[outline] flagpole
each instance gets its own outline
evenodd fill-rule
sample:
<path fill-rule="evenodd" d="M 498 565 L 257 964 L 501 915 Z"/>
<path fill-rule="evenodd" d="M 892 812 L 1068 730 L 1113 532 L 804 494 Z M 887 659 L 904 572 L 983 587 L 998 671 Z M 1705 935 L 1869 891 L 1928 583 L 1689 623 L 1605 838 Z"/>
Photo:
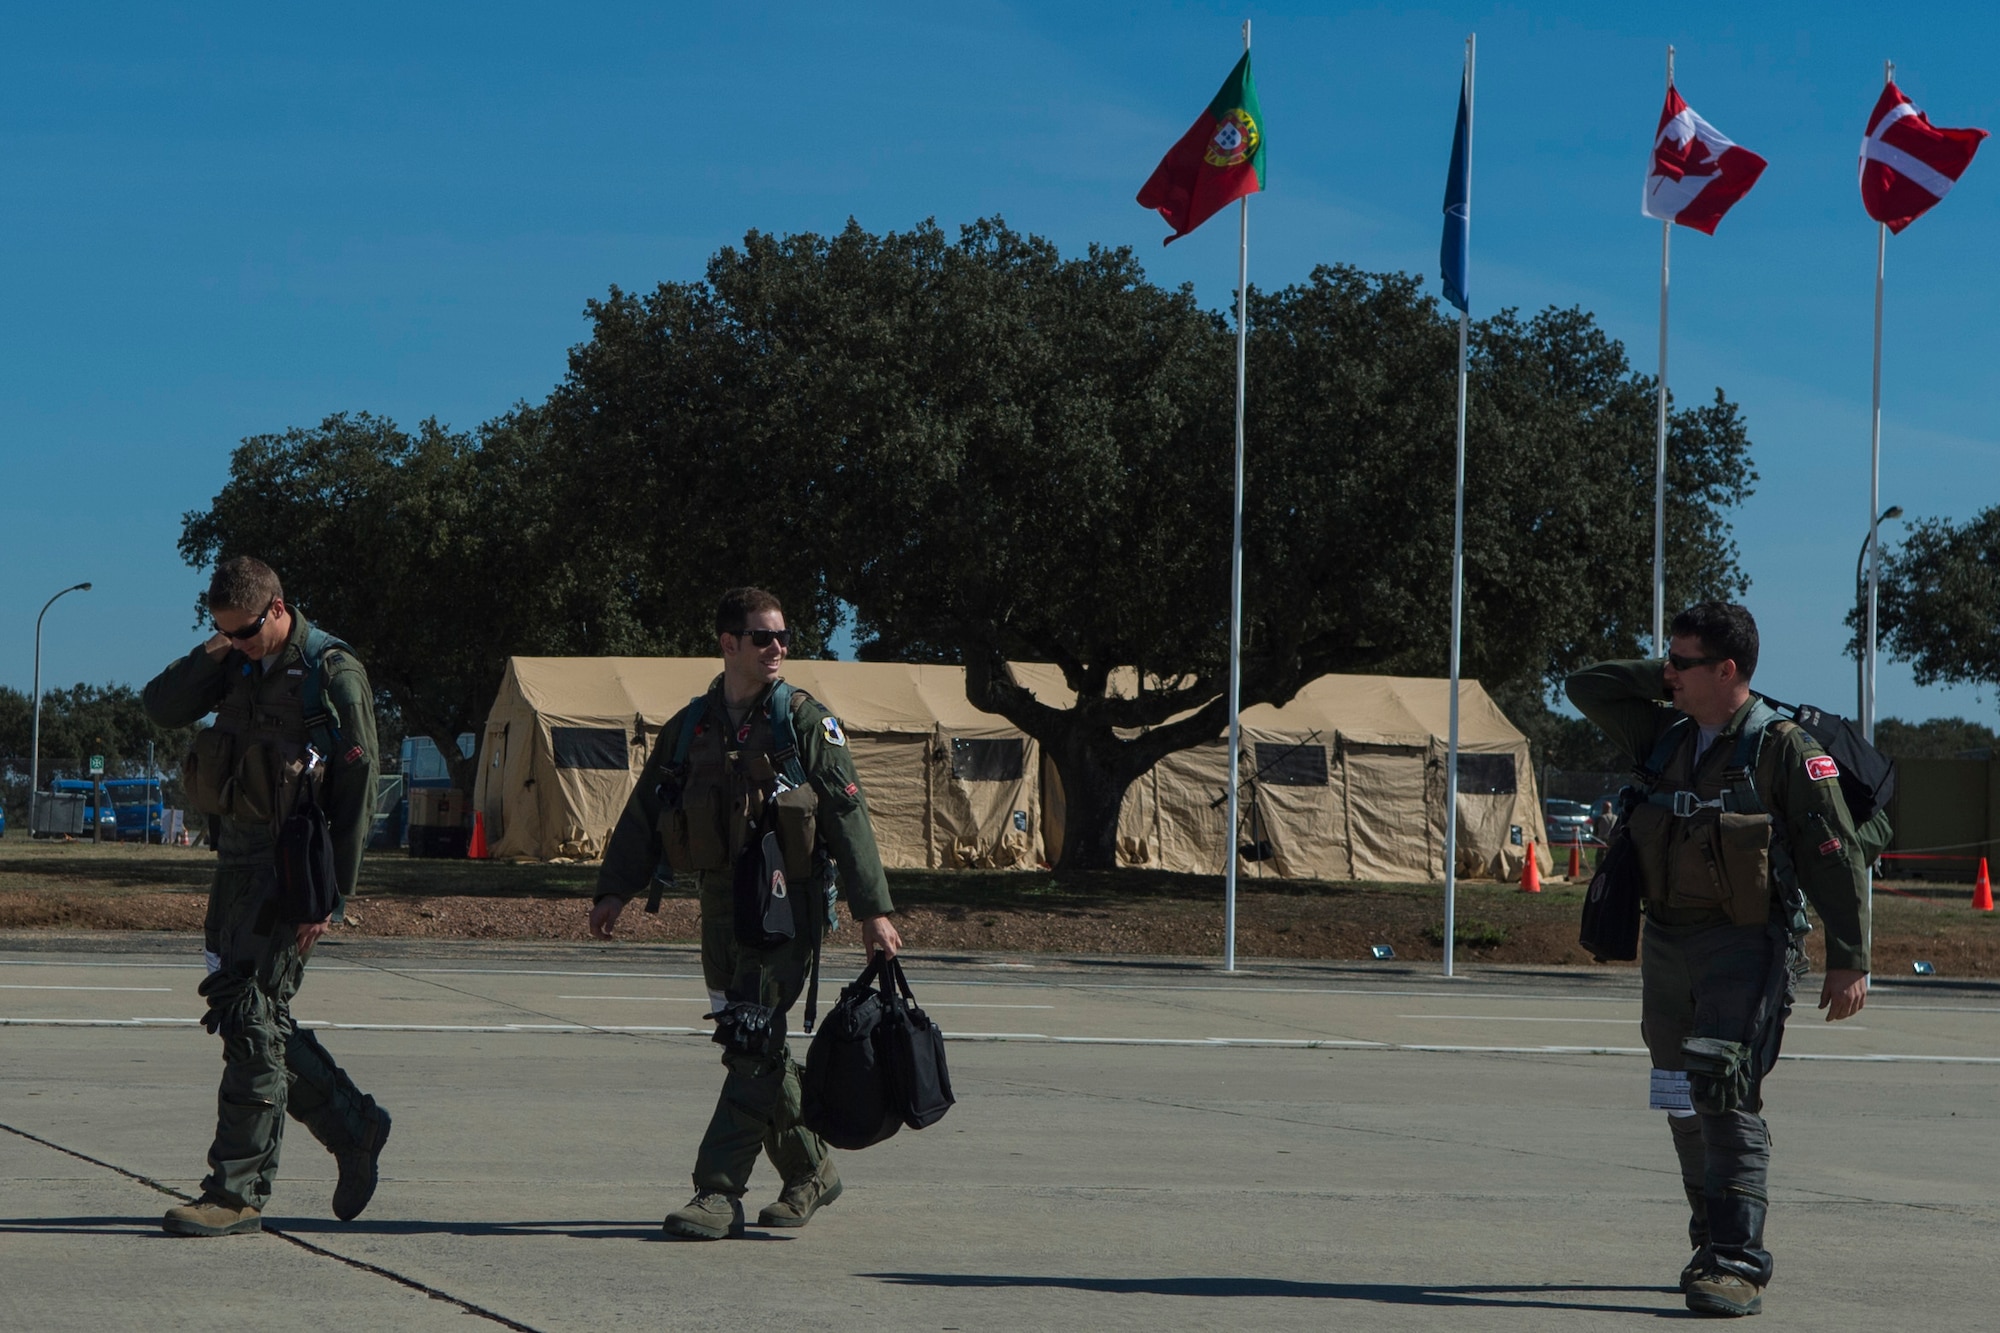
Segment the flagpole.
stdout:
<path fill-rule="evenodd" d="M 1225 898 L 1225 971 L 1236 971 L 1236 919 L 1239 846 L 1240 707 L 1245 426 L 1245 378 L 1247 343 L 1247 254 L 1248 194 L 1239 201 L 1239 278 L 1238 283 L 1233 524 L 1230 625 L 1228 823 L 1226 847 Z M 1243 23 L 1244 52 L 1250 51 L 1251 28 L 1249 19 Z"/>
<path fill-rule="evenodd" d="M 1878 222 L 1878 250 L 1874 308 L 1871 426 L 1871 458 L 1866 645 L 1861 723 L 1864 737 L 1872 744 L 1875 732 L 1877 652 L 1877 614 L 1880 561 L 1879 534 L 1880 510 L 1881 400 L 1882 343 L 1887 224 Z M 1872 951 L 1873 864 L 1864 867 L 1868 893 L 1863 921 L 1865 951 Z M 1893 82 L 1894 62 L 1885 60 L 1884 86 Z"/>
<path fill-rule="evenodd" d="M 1453 568 L 1449 673 L 1449 714 L 1446 810 L 1443 975 L 1449 979 L 1454 973 L 1457 803 L 1459 770 L 1461 647 L 1463 592 L 1467 376 L 1469 309 L 1462 309 L 1459 322 Z M 1466 39 L 1465 75 L 1466 115 L 1465 205 L 1469 236 L 1475 34 Z"/>
<path fill-rule="evenodd" d="M 1656 432 L 1653 607 L 1651 634 L 1653 655 L 1665 655 L 1665 496 L 1668 394 L 1668 343 L 1669 267 L 1671 222 L 1663 219 L 1660 270 L 1659 360 Z M 1673 89 L 1675 47 L 1668 45 L 1666 62 L 1667 88 Z"/>

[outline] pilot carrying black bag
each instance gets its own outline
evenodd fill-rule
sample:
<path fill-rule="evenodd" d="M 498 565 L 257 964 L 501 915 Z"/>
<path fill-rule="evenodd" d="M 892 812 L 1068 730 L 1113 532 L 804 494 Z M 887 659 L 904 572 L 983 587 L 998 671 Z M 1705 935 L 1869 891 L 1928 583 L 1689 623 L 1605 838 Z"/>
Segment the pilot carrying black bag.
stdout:
<path fill-rule="evenodd" d="M 318 754 L 309 750 L 309 766 L 301 778 L 295 808 L 281 823 L 276 847 L 274 891 L 278 922 L 285 925 L 312 924 L 329 920 L 339 898 L 330 825 L 314 794 Z"/>

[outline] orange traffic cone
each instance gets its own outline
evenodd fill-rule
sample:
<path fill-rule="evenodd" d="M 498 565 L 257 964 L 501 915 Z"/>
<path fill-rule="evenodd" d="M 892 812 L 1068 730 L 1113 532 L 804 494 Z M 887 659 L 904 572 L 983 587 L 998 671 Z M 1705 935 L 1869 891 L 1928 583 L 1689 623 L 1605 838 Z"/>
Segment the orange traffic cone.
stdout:
<path fill-rule="evenodd" d="M 485 829 L 483 812 L 475 813 L 473 830 L 467 853 L 468 859 L 490 859 L 490 854 Z"/>
<path fill-rule="evenodd" d="M 1975 911 L 1990 912 L 1995 910 L 1991 882 L 1986 858 L 1981 858 L 1974 889 L 1973 906 Z"/>
<path fill-rule="evenodd" d="M 1526 847 L 1526 856 L 1521 881 L 1521 891 L 1525 893 L 1534 893 L 1538 894 L 1542 891 L 1536 853 L 1536 842 L 1529 840 Z"/>
<path fill-rule="evenodd" d="M 1571 843 L 1567 877 L 1573 881 L 1582 878 L 1581 841 Z"/>

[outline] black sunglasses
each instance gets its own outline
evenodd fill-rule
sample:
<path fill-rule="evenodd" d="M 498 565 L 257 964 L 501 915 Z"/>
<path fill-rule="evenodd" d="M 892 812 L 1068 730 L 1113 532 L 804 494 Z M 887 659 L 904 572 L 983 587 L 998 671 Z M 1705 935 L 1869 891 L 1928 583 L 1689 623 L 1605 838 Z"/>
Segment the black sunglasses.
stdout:
<path fill-rule="evenodd" d="M 266 625 L 272 608 L 276 602 L 274 598 L 254 622 L 238 630 L 225 630 L 218 624 L 211 623 L 216 632 L 236 641 L 246 641 L 256 636 Z"/>
<path fill-rule="evenodd" d="M 1687 671 L 1700 666 L 1713 665 L 1730 659 L 1723 657 L 1708 656 L 1704 657 L 1685 657 L 1670 651 L 1667 656 L 1668 661 L 1676 671 Z"/>
<path fill-rule="evenodd" d="M 792 640 L 793 631 L 789 629 L 774 630 L 773 629 L 745 629 L 731 632 L 737 637 L 749 639 L 754 646 L 760 649 L 769 647 L 774 642 L 788 649 Z"/>

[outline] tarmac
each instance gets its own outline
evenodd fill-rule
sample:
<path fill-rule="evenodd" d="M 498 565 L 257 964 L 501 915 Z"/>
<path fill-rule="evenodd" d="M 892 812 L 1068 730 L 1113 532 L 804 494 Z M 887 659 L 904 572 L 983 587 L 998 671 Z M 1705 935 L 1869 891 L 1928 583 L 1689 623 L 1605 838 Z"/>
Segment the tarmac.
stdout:
<path fill-rule="evenodd" d="M 327 941 L 316 954 L 294 1012 L 396 1117 L 378 1195 L 353 1224 L 330 1216 L 333 1160 L 295 1124 L 262 1236 L 188 1241 L 160 1233 L 160 1212 L 196 1192 L 213 1120 L 219 1044 L 198 1026 L 199 941 L 184 937 L 0 934 L 0 1329 L 319 1326 L 347 1330 L 676 1328 L 983 1329 L 1600 1329 L 1690 1318 L 1673 1283 L 1686 1254 L 1685 1215 L 1664 1116 L 1649 1110 L 1634 971 L 1476 968 L 1446 981 L 1433 965 L 1244 962 L 1238 973 L 1188 961 L 913 955 L 907 961 L 918 1000 L 945 1030 L 958 1104 L 938 1125 L 838 1158 L 847 1192 L 804 1229 L 707 1244 L 663 1241 L 659 1219 L 691 1194 L 687 1173 L 721 1079 L 694 952 L 676 947 Z M 1856 1020 L 1826 1025 L 1805 996 L 1766 1094 L 1776 1153 L 1770 1241 L 1779 1269 L 1758 1327 L 1992 1329 L 1991 1267 L 2000 1246 L 2000 985 L 1935 978 L 1880 983 Z M 859 963 L 852 949 L 829 951 L 822 1008 Z M 746 1202 L 752 1216 L 779 1188 L 764 1164 Z"/>

